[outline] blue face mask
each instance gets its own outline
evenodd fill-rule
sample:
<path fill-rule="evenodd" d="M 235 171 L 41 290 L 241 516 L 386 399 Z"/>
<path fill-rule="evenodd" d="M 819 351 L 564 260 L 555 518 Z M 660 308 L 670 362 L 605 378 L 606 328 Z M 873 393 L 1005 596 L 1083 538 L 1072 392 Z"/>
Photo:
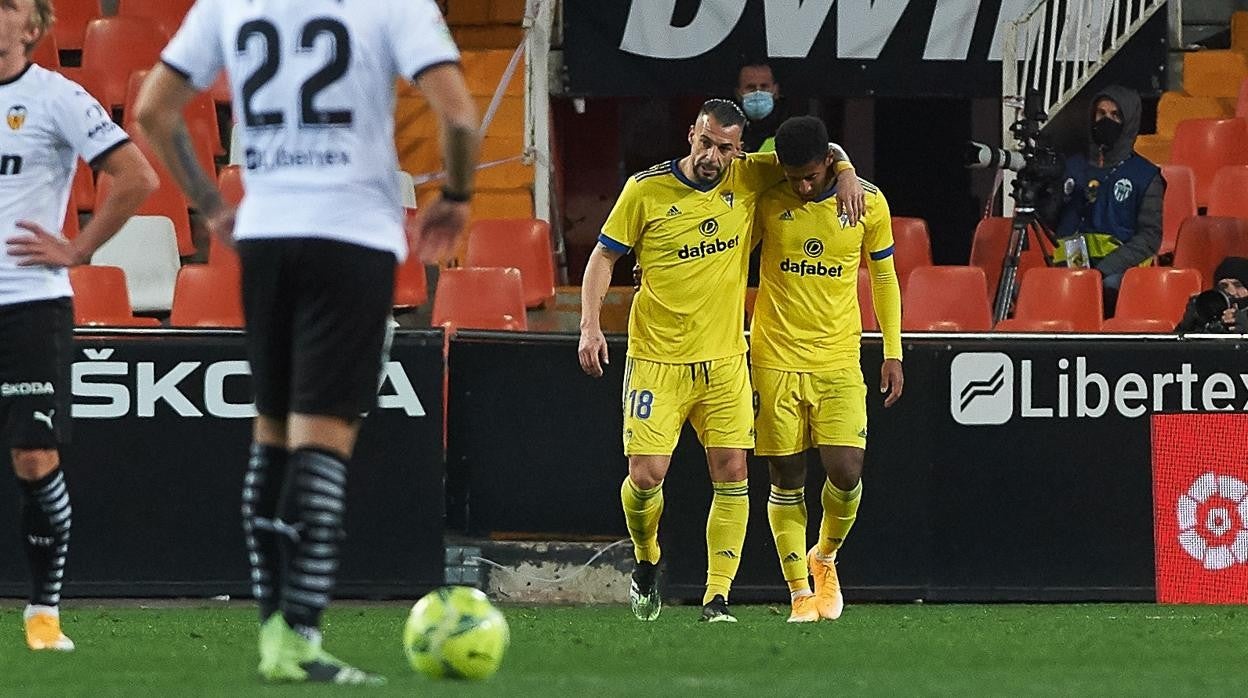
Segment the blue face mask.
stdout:
<path fill-rule="evenodd" d="M 771 92 L 765 91 L 756 91 L 742 95 L 742 108 L 748 118 L 752 120 L 759 120 L 767 117 L 772 111 L 774 107 L 774 98 Z"/>

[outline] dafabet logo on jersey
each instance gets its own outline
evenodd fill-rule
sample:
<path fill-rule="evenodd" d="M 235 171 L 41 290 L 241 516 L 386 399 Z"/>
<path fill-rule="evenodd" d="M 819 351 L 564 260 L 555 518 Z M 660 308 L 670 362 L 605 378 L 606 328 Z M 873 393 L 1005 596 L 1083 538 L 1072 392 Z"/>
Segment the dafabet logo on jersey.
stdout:
<path fill-rule="evenodd" d="M 989 352 L 985 353 L 963 353 L 955 356 L 951 364 L 950 409 L 955 422 L 966 425 L 999 425 L 1008 422 L 1013 415 L 1014 366 L 1010 357 L 1002 353 Z"/>
<path fill-rule="evenodd" d="M 10 129 L 14 131 L 20 130 L 26 121 L 27 113 L 27 108 L 22 105 L 15 105 L 9 108 L 6 118 L 7 123 Z"/>

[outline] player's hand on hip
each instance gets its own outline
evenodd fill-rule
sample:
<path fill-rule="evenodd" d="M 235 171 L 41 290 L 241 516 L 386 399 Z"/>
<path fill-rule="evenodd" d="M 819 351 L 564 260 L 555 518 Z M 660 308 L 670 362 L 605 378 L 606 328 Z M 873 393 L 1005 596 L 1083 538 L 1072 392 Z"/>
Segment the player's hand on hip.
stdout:
<path fill-rule="evenodd" d="M 838 206 L 838 213 L 847 217 L 850 226 L 857 225 L 858 221 L 865 215 L 865 193 L 861 183 L 854 170 L 850 169 L 842 172 L 837 176 L 836 187 L 836 195 Z"/>
<path fill-rule="evenodd" d="M 9 254 L 19 259 L 19 266 L 27 267 L 31 266 L 70 267 L 87 263 L 90 259 L 74 243 L 50 232 L 32 221 L 20 220 L 14 225 L 30 234 L 14 236 L 6 240 Z"/>
<path fill-rule="evenodd" d="M 424 262 L 434 264 L 446 260 L 455 250 L 468 219 L 471 208 L 467 202 L 450 201 L 440 197 L 410 219 L 408 230 L 409 242 L 411 249 L 418 252 Z"/>
<path fill-rule="evenodd" d="M 602 377 L 604 366 L 609 364 L 608 346 L 604 335 L 601 330 L 582 330 L 578 347 L 578 357 L 582 370 L 587 374 L 593 377 Z"/>
<path fill-rule="evenodd" d="M 886 408 L 895 404 L 902 394 L 904 382 L 902 363 L 899 359 L 886 359 L 881 368 L 881 378 L 880 391 L 885 394 L 884 404 Z"/>

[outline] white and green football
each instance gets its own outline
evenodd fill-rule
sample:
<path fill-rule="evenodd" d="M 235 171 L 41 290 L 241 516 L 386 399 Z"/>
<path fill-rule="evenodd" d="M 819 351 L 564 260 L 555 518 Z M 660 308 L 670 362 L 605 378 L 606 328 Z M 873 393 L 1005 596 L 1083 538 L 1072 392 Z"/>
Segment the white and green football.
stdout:
<path fill-rule="evenodd" d="M 462 586 L 441 587 L 425 596 L 413 606 L 406 623 L 403 636 L 404 648 L 411 666 L 417 671 L 433 678 L 485 679 L 497 672 L 509 642 L 509 629 L 505 618 L 484 593 L 474 588 Z"/>

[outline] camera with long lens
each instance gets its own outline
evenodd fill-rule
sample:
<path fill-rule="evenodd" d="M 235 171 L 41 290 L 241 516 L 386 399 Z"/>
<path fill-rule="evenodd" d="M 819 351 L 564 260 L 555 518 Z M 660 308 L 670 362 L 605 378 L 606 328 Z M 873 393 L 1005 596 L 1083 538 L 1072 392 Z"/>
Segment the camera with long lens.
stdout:
<path fill-rule="evenodd" d="M 1222 317 L 1224 312 L 1229 309 L 1242 310 L 1248 306 L 1248 298 L 1244 298 L 1233 296 L 1220 288 L 1214 288 L 1202 292 L 1196 296 L 1192 306 L 1194 314 L 1201 325 L 1207 328 L 1213 327 L 1215 329 L 1225 325 Z"/>
<path fill-rule="evenodd" d="M 1017 143 L 1016 149 L 1012 150 L 994 147 L 972 141 L 967 143 L 965 165 L 972 169 L 998 169 L 1016 171 L 1018 175 L 1012 195 L 1019 207 L 1034 209 L 1035 204 L 1042 191 L 1060 177 L 1063 171 L 1062 159 L 1042 132 L 1043 126 L 1049 117 L 1043 108 L 1040 92 L 1032 90 L 1026 95 L 1022 116 L 1009 127 Z"/>

